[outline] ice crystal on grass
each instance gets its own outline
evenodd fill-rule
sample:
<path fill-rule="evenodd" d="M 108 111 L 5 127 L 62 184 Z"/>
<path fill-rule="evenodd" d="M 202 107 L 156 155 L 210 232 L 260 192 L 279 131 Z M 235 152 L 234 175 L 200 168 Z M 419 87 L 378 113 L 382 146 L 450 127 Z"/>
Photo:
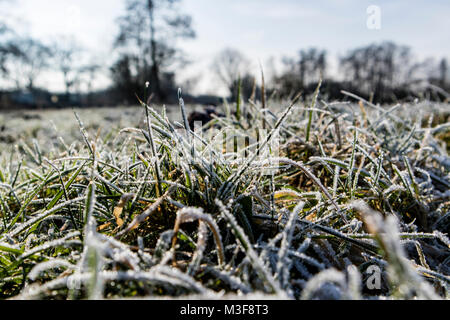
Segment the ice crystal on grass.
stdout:
<path fill-rule="evenodd" d="M 198 299 L 436 299 L 449 297 L 449 196 L 450 180 L 448 148 L 448 104 L 422 103 L 379 106 L 347 92 L 343 93 L 358 104 L 321 101 L 318 89 L 314 96 L 282 102 L 274 98 L 232 104 L 225 102 L 225 117 L 216 117 L 199 131 L 189 127 L 188 108 L 179 92 L 178 107 L 159 108 L 141 101 L 141 109 L 117 110 L 133 120 L 113 128 L 93 111 L 87 118 L 82 111 L 71 116 L 74 125 L 56 139 L 23 135 L 21 143 L 0 149 L 0 298 L 35 299 L 105 299 L 132 298 L 159 299 L 177 298 Z M 374 291 L 368 287 L 369 271 L 380 270 L 380 287 Z M 107 130 L 98 135 L 92 131 L 93 123 Z"/>

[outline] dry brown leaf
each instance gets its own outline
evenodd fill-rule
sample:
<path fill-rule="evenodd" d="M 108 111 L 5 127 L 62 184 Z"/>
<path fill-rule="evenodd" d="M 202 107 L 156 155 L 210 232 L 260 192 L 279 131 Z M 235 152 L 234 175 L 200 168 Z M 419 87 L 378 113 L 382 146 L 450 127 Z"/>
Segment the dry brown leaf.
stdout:
<path fill-rule="evenodd" d="M 313 213 L 309 215 L 307 217 L 306 215 L 306 220 L 311 221 L 309 222 L 314 222 L 316 220 L 317 216 L 317 214 L 315 213 Z"/>
<path fill-rule="evenodd" d="M 109 223 L 104 224 L 98 227 L 97 230 L 99 232 L 104 230 L 113 224 L 109 222 Z"/>
<path fill-rule="evenodd" d="M 120 206 L 115 207 L 113 213 L 116 219 L 116 222 L 119 227 L 121 227 L 124 223 L 123 219 L 121 219 L 121 215 L 123 211 L 123 206 L 122 206 L 118 205 Z"/>
<path fill-rule="evenodd" d="M 123 226 L 124 222 L 124 221 L 121 217 L 123 210 L 125 206 L 135 195 L 136 194 L 123 194 L 118 204 L 114 209 L 113 213 L 116 219 L 116 223 L 119 227 Z"/>

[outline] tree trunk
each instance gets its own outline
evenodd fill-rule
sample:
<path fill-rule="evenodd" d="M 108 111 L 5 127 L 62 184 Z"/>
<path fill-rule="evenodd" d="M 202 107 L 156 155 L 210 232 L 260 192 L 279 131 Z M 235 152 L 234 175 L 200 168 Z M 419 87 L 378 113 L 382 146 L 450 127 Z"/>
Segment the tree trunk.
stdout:
<path fill-rule="evenodd" d="M 151 91 L 155 96 L 156 100 L 163 100 L 163 94 L 161 90 L 160 80 L 159 67 L 157 59 L 157 45 L 155 32 L 154 17 L 154 0 L 148 0 L 148 7 L 150 18 L 150 24 L 151 58 L 152 65 L 151 70 Z"/>

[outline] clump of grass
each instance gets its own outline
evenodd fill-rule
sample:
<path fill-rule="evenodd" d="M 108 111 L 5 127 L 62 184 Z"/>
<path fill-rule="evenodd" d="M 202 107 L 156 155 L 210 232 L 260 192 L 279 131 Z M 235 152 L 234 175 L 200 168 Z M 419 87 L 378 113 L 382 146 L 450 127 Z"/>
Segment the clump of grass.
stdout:
<path fill-rule="evenodd" d="M 206 125 L 203 132 L 192 131 L 187 120 L 187 108 L 179 91 L 179 112 L 174 120 L 142 101 L 140 111 L 136 110 L 136 126 L 112 130 L 103 137 L 85 127 L 80 116 L 75 115 L 79 128 L 79 139 L 69 145 L 62 139 L 46 151 L 44 141 L 25 138 L 20 147 L 0 151 L 0 298 L 99 299 L 138 297 L 194 297 L 202 299 L 217 299 L 226 296 L 277 298 L 282 299 L 449 298 L 449 201 L 450 171 L 447 141 L 450 123 L 436 123 L 433 118 L 445 119 L 445 107 L 427 102 L 384 107 L 372 104 L 350 93 L 344 93 L 359 103 L 328 103 L 320 99 L 319 87 L 313 97 L 306 97 L 304 102 L 267 99 L 264 91 L 259 102 L 254 95 L 245 105 L 239 92 L 235 111 Z M 381 286 L 373 291 L 367 287 L 367 271 L 372 265 L 381 268 Z M 428 105 L 429 114 L 416 112 Z"/>

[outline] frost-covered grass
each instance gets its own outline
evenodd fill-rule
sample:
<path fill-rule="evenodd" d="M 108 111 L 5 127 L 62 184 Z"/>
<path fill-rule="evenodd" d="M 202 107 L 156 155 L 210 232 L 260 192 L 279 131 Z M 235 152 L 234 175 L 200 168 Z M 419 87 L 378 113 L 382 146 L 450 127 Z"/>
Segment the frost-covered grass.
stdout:
<path fill-rule="evenodd" d="M 44 112 L 34 129 L 26 128 L 24 119 L 2 115 L 9 137 L 0 143 L 0 297 L 24 299 L 192 298 L 197 299 L 376 299 L 449 298 L 450 244 L 448 237 L 450 226 L 450 159 L 448 154 L 450 134 L 449 105 L 426 102 L 379 107 L 364 101 L 353 103 L 326 103 L 318 95 L 303 100 L 285 101 L 249 101 L 243 104 L 223 106 L 224 118 L 218 118 L 199 131 L 189 127 L 183 100 L 169 117 L 165 108 L 143 105 L 140 109 L 116 110 L 70 113 L 66 118 L 55 112 L 53 128 Z M 380 270 L 380 286 L 371 290 L 378 282 L 373 270 Z"/>

